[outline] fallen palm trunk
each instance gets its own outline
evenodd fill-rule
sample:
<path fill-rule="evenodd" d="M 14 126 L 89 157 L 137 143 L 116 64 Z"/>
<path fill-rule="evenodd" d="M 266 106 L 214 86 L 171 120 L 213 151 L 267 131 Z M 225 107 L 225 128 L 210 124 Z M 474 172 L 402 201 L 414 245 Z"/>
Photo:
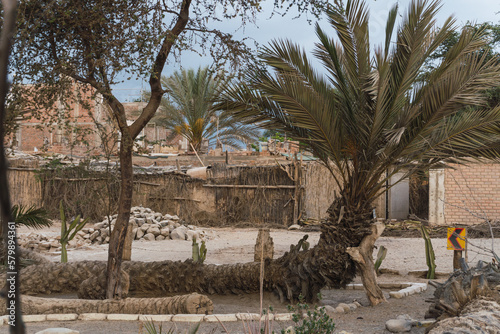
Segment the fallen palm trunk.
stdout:
<path fill-rule="evenodd" d="M 435 324 L 428 332 L 428 334 L 435 334 L 458 333 L 466 334 L 483 333 L 500 333 L 500 306 L 496 301 L 486 300 L 482 297 L 472 301 L 464 307 L 459 316 L 455 317 L 447 318 Z"/>
<path fill-rule="evenodd" d="M 486 264 L 479 260 L 478 265 L 473 269 L 465 268 L 455 271 L 445 283 L 429 282 L 436 287 L 434 294 L 434 298 L 429 302 L 433 302 L 426 314 L 426 318 L 435 318 L 439 320 L 460 315 L 464 307 L 471 302 L 478 298 L 488 298 L 493 300 L 500 301 L 500 295 L 496 288 L 500 283 L 500 269 L 497 265 L 491 264 Z"/>
<path fill-rule="evenodd" d="M 193 294 L 161 298 L 129 298 L 118 300 L 101 300 L 67 299 L 44 298 L 29 296 L 22 296 L 22 310 L 24 314 L 50 314 L 73 313 L 79 314 L 86 313 L 107 313 L 135 314 L 139 312 L 142 314 L 212 314 L 213 310 L 213 303 L 208 297 L 195 293 Z M 6 310 L 6 306 L 2 304 L 0 314 L 7 314 Z"/>
<path fill-rule="evenodd" d="M 431 282 L 436 288 L 433 299 L 431 300 L 432 304 L 426 314 L 426 318 L 435 318 L 439 321 L 429 328 L 429 333 L 437 334 L 440 333 L 500 333 L 500 295 L 496 288 L 500 282 L 500 268 L 494 264 L 486 264 L 480 261 L 475 268 L 469 269 L 465 263 L 462 264 L 463 270 L 455 271 L 445 283 L 439 283 Z"/>
<path fill-rule="evenodd" d="M 301 295 L 307 302 L 315 301 L 321 289 L 325 287 L 336 288 L 344 287 L 353 280 L 356 274 L 356 265 L 348 251 L 360 251 L 365 262 L 361 271 L 366 290 L 373 304 L 386 300 L 377 285 L 371 257 L 373 244 L 381 231 L 379 224 L 373 225 L 368 217 L 371 213 L 356 214 L 339 209 L 340 204 L 336 202 L 329 211 L 332 216 L 332 222 L 322 225 L 322 233 L 318 244 L 310 250 L 302 247 L 305 242 L 304 238 L 296 245 L 291 245 L 290 250 L 279 259 L 265 261 L 264 282 L 264 290 L 278 293 L 281 301 L 296 302 Z M 250 293 L 259 291 L 260 263 L 248 263 L 229 265 L 203 265 L 189 260 L 184 262 L 179 261 L 143 262 L 123 262 L 122 269 L 125 273 L 122 277 L 122 292 L 147 293 L 156 297 L 174 293 L 187 293 L 194 292 L 214 294 Z M 31 266 L 21 270 L 21 292 L 27 294 L 46 294 L 78 291 L 79 296 L 86 298 L 104 298 L 104 281 L 107 263 L 95 261 L 84 261 L 65 263 L 53 263 Z M 359 249 L 364 238 L 369 238 Z M 129 281 L 125 278 L 128 273 Z"/>

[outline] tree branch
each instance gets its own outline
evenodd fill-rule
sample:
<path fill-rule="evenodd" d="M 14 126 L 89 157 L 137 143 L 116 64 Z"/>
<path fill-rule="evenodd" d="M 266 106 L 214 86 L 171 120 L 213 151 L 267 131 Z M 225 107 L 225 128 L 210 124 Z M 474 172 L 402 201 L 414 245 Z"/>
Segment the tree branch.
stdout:
<path fill-rule="evenodd" d="M 173 28 L 164 39 L 160 50 L 155 60 L 149 82 L 151 90 L 151 95 L 150 100 L 139 117 L 136 120 L 130 127 L 130 135 L 135 139 L 142 129 L 151 119 L 154 115 L 160 104 L 164 91 L 161 86 L 161 75 L 167 58 L 179 35 L 184 31 L 189 20 L 189 11 L 191 3 L 191 0 L 184 0 L 178 17 Z"/>

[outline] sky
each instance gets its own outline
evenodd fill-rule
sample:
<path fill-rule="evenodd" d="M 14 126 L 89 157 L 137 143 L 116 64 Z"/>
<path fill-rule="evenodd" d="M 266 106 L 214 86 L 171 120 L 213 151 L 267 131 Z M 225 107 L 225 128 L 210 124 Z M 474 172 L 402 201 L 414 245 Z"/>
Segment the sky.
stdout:
<path fill-rule="evenodd" d="M 270 17 L 273 0 L 268 0 L 264 7 L 264 12 L 260 14 L 255 25 L 250 24 L 243 29 L 239 29 L 239 21 L 225 22 L 218 27 L 225 32 L 233 33 L 236 38 L 251 37 L 261 45 L 265 45 L 274 39 L 289 39 L 302 46 L 310 55 L 317 40 L 314 29 L 314 21 L 310 25 L 307 20 L 313 16 L 294 18 L 294 13 L 290 13 L 284 17 L 277 15 Z M 485 22 L 500 23 L 500 0 L 442 0 L 442 7 L 437 16 L 439 26 L 451 15 L 455 16 L 457 25 L 461 26 L 470 21 L 480 23 Z M 399 3 L 399 13 L 400 17 L 404 14 L 410 0 L 366 0 L 370 11 L 370 38 L 372 47 L 383 43 L 385 32 L 385 24 L 389 11 L 395 3 Z M 165 68 L 163 75 L 167 76 L 182 68 L 196 68 L 203 66 L 210 65 L 211 61 L 210 57 L 201 57 L 194 53 L 184 52 L 179 64 L 171 58 Z M 141 96 L 141 90 L 148 90 L 148 84 L 139 80 L 132 80 L 115 86 L 114 93 L 122 102 L 129 102 Z M 333 35 L 333 30 L 328 28 L 328 24 L 324 16 L 318 21 L 323 29 Z"/>

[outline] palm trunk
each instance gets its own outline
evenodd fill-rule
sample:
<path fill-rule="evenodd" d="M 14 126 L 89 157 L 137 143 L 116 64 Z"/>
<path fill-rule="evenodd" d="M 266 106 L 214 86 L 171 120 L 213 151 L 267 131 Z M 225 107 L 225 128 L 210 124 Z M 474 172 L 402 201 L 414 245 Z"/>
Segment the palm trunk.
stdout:
<path fill-rule="evenodd" d="M 121 298 L 123 293 L 120 281 L 121 276 L 120 274 L 125 241 L 127 234 L 128 225 L 130 216 L 130 209 L 132 205 L 133 183 L 133 175 L 132 156 L 133 140 L 127 128 L 123 128 L 119 154 L 120 156 L 121 182 L 121 190 L 119 199 L 118 216 L 114 228 L 110 237 L 108 252 L 107 281 L 106 297 L 109 299 Z"/>
<path fill-rule="evenodd" d="M 310 250 L 301 250 L 301 244 L 305 241 L 300 241 L 298 245 L 292 245 L 290 250 L 277 260 L 266 260 L 265 265 L 264 290 L 275 291 L 282 301 L 296 301 L 301 294 L 307 302 L 316 300 L 321 289 L 325 287 L 340 288 L 351 282 L 356 274 L 356 263 L 349 253 L 354 249 L 361 250 L 366 261 L 365 268 L 361 268 L 362 278 L 370 300 L 373 304 L 385 300 L 376 283 L 373 260 L 369 261 L 374 243 L 379 233 L 371 235 L 372 227 L 371 210 L 365 210 L 360 215 L 344 209 L 341 201 L 337 199 L 330 209 L 330 220 L 323 225 L 319 243 Z M 129 276 L 130 283 L 129 290 L 133 293 L 146 293 L 156 297 L 163 296 L 173 293 L 186 293 L 195 292 L 213 294 L 247 293 L 259 291 L 260 264 L 255 262 L 231 265 L 202 265 L 189 260 L 184 262 L 179 261 L 143 262 L 124 262 L 122 268 Z M 105 267 L 104 262 L 75 262 L 63 264 L 45 264 L 41 266 L 30 266 L 22 271 L 23 279 L 22 292 L 29 294 L 77 291 L 84 280 L 93 277 L 100 277 Z M 92 283 L 89 288 L 96 287 Z"/>
<path fill-rule="evenodd" d="M 138 312 L 142 314 L 212 314 L 213 310 L 213 303 L 208 297 L 198 294 L 191 294 L 178 296 L 161 298 L 130 298 L 119 300 L 104 300 L 70 299 L 43 298 L 23 295 L 22 313 L 31 315 L 38 314 L 61 314 L 74 313 L 78 314 L 87 313 L 101 313 L 110 314 L 114 313 L 127 314 L 137 314 Z M 0 310 L 0 314 L 6 314 L 5 305 Z"/>

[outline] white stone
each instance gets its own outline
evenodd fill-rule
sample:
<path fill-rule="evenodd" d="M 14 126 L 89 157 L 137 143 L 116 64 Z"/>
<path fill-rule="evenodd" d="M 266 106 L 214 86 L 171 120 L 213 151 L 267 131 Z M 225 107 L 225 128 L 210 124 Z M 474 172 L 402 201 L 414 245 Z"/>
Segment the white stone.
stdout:
<path fill-rule="evenodd" d="M 158 235 L 155 239 L 157 241 L 161 241 L 166 239 L 166 237 L 162 235 Z"/>
<path fill-rule="evenodd" d="M 324 306 L 325 313 L 329 316 L 331 317 L 336 313 L 338 313 L 334 307 L 330 305 L 325 305 L 327 306 Z"/>
<path fill-rule="evenodd" d="M 150 233 L 146 233 L 148 234 L 144 235 L 144 239 L 148 241 L 155 241 L 155 237 L 154 234 Z"/>
<path fill-rule="evenodd" d="M 99 223 L 96 223 L 94 226 L 95 229 L 101 229 L 103 228 L 105 223 L 103 222 Z"/>
<path fill-rule="evenodd" d="M 107 320 L 114 321 L 137 321 L 139 317 L 139 315 L 135 314 L 108 314 L 107 316 Z"/>
<path fill-rule="evenodd" d="M 145 232 L 140 228 L 138 228 L 136 232 L 136 236 L 135 237 L 137 240 L 142 238 L 144 236 Z"/>
<path fill-rule="evenodd" d="M 46 321 L 46 315 L 23 315 L 23 321 L 27 323 L 32 322 L 41 322 Z"/>
<path fill-rule="evenodd" d="M 89 321 L 102 321 L 107 319 L 107 314 L 101 313 L 83 313 L 78 316 L 78 320 Z"/>
<path fill-rule="evenodd" d="M 172 317 L 172 315 L 139 315 L 139 321 L 143 321 L 145 322 L 149 321 L 160 322 L 167 322 L 171 321 Z"/>
<path fill-rule="evenodd" d="M 50 328 L 34 333 L 37 334 L 78 334 L 81 332 L 66 328 Z"/>
<path fill-rule="evenodd" d="M 174 314 L 171 320 L 171 321 L 176 322 L 181 322 L 196 323 L 202 321 L 205 315 L 201 314 L 176 314 L 175 316 Z"/>
<path fill-rule="evenodd" d="M 207 322 L 234 322 L 238 321 L 238 319 L 235 314 L 219 314 L 217 315 L 207 315 L 204 317 L 204 321 Z"/>
<path fill-rule="evenodd" d="M 158 224 L 162 227 L 168 226 L 169 222 L 168 220 L 161 220 Z"/>
<path fill-rule="evenodd" d="M 172 240 L 186 240 L 186 234 L 183 228 L 178 227 L 180 228 L 177 228 L 172 231 L 171 230 L 170 236 Z"/>
<path fill-rule="evenodd" d="M 171 216 L 170 220 L 177 221 L 179 220 L 179 217 L 176 215 L 172 216 Z"/>
<path fill-rule="evenodd" d="M 279 314 L 274 314 L 274 320 L 277 321 L 291 321 L 292 319 L 292 313 L 277 313 Z"/>
<path fill-rule="evenodd" d="M 350 311 L 352 309 L 349 307 L 350 306 L 344 303 L 339 303 L 337 307 L 340 307 L 344 309 L 344 313 L 345 311 L 346 313 Z"/>
<path fill-rule="evenodd" d="M 90 235 L 89 239 L 93 241 L 94 240 L 98 237 L 96 236 L 99 236 L 100 233 L 98 229 L 97 231 L 92 232 Z"/>
<path fill-rule="evenodd" d="M 393 333 L 409 332 L 411 330 L 412 326 L 412 325 L 411 321 L 404 319 L 393 319 L 386 321 L 385 325 L 387 330 Z"/>
<path fill-rule="evenodd" d="M 187 231 L 186 232 L 186 240 L 193 240 L 193 238 L 197 238 L 195 239 L 199 240 L 199 233 L 197 231 L 189 230 Z"/>
<path fill-rule="evenodd" d="M 260 319 L 260 315 L 255 313 L 237 313 L 236 316 L 238 320 L 250 321 L 251 320 L 258 320 Z"/>
<path fill-rule="evenodd" d="M 148 224 L 147 223 L 143 224 L 141 227 L 140 225 L 140 229 L 144 232 L 146 232 L 151 226 L 151 224 Z"/>
<path fill-rule="evenodd" d="M 404 294 L 399 291 L 392 291 L 388 293 L 391 298 L 400 299 L 404 297 Z"/>
<path fill-rule="evenodd" d="M 336 313 L 345 313 L 345 311 L 343 307 L 337 306 L 335 309 Z"/>
<path fill-rule="evenodd" d="M 289 230 L 297 230 L 301 229 L 301 226 L 297 224 L 295 224 L 291 225 L 288 229 Z"/>
<path fill-rule="evenodd" d="M 47 318 L 47 321 L 73 321 L 78 319 L 78 314 L 48 314 L 46 318 Z"/>
<path fill-rule="evenodd" d="M 351 310 L 356 310 L 357 309 L 357 305 L 353 303 L 349 303 L 351 304 L 347 304 Z"/>
<path fill-rule="evenodd" d="M 161 234 L 159 227 L 156 225 L 152 226 L 147 230 L 147 232 L 149 235 L 150 233 L 154 235 L 155 237 Z"/>
<path fill-rule="evenodd" d="M 170 230 L 168 228 L 167 226 L 167 228 L 163 228 L 160 230 L 160 234 L 165 237 L 168 237 L 170 234 Z"/>

